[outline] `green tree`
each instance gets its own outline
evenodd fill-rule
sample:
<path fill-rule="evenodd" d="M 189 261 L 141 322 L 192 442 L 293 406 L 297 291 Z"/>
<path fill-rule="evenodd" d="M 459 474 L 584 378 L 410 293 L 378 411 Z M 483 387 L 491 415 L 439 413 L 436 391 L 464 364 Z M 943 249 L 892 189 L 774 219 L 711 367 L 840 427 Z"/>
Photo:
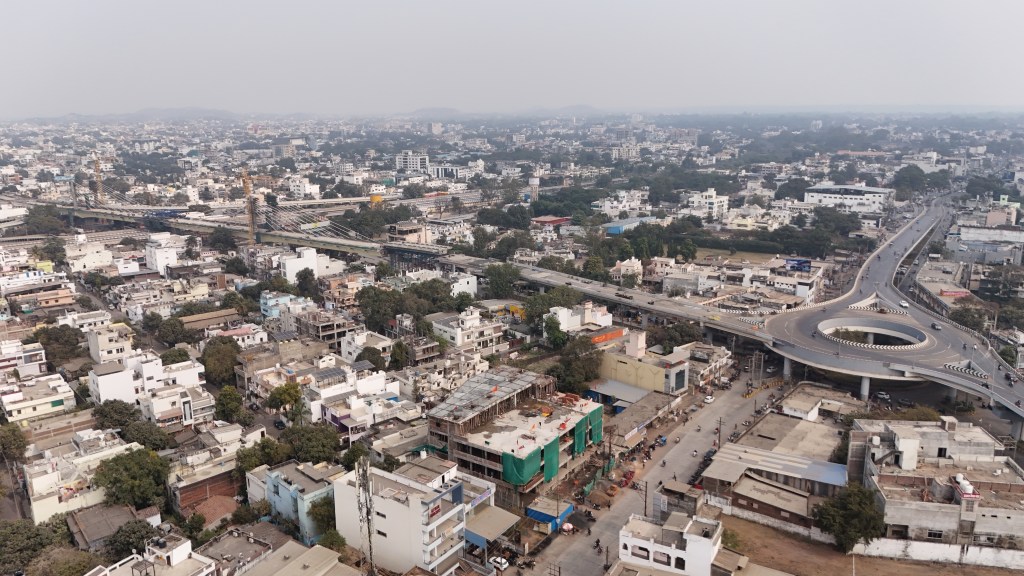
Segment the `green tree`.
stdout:
<path fill-rule="evenodd" d="M 48 361 L 55 366 L 62 364 L 67 361 L 85 354 L 85 350 L 80 345 L 85 336 L 81 330 L 66 325 L 64 326 L 50 326 L 37 329 L 33 334 L 33 338 L 44 347 Z"/>
<path fill-rule="evenodd" d="M 807 214 L 800 213 L 793 217 L 790 223 L 794 226 L 798 228 L 803 228 L 807 226 L 808 220 Z"/>
<path fill-rule="evenodd" d="M 294 382 L 289 382 L 273 389 L 268 398 L 267 405 L 272 409 L 278 410 L 289 407 L 301 400 L 301 391 L 299 385 Z"/>
<path fill-rule="evenodd" d="M 185 245 L 186 249 L 183 254 L 184 257 L 189 260 L 195 260 L 198 256 L 198 239 L 193 235 L 188 235 L 186 238 Z"/>
<path fill-rule="evenodd" d="M 186 536 L 193 540 L 197 539 L 202 531 L 206 523 L 206 519 L 202 514 L 196 513 L 192 513 L 182 524 L 182 529 Z"/>
<path fill-rule="evenodd" d="M 17 570 L 22 570 L 35 559 L 40 557 L 45 549 L 51 545 L 63 543 L 58 535 L 46 525 L 36 525 L 30 520 L 1 520 L 0 525 L 0 574 L 14 574 Z"/>
<path fill-rule="evenodd" d="M 238 355 L 240 348 L 238 344 L 233 338 L 225 336 L 218 336 L 209 339 L 203 350 L 200 361 L 205 367 L 206 381 L 215 386 L 225 386 L 235 381 L 234 367 L 238 364 Z"/>
<path fill-rule="evenodd" d="M 605 281 L 608 279 L 608 273 L 605 267 L 603 259 L 597 255 L 593 255 L 588 257 L 583 266 L 582 273 L 584 277 L 596 280 Z"/>
<path fill-rule="evenodd" d="M 268 193 L 264 196 L 266 205 L 269 207 L 274 208 L 278 208 L 278 197 L 276 194 Z"/>
<path fill-rule="evenodd" d="M 386 369 L 387 363 L 385 359 L 382 355 L 379 349 L 371 346 L 365 346 L 360 352 L 355 359 L 356 361 L 365 360 L 373 364 L 376 370 L 380 371 Z"/>
<path fill-rule="evenodd" d="M 984 312 L 978 307 L 967 304 L 958 304 L 951 309 L 947 316 L 949 320 L 978 332 L 984 330 L 986 319 Z"/>
<path fill-rule="evenodd" d="M 349 471 L 354 470 L 358 461 L 362 458 L 369 456 L 369 452 L 366 446 L 360 442 L 353 442 L 350 447 L 346 450 L 341 459 L 341 464 Z"/>
<path fill-rule="evenodd" d="M 333 496 L 327 496 L 314 501 L 310 506 L 308 510 L 308 515 L 313 521 L 319 533 L 323 533 L 336 528 L 336 523 L 335 502 Z"/>
<path fill-rule="evenodd" d="M 926 175 L 920 167 L 911 163 L 897 171 L 893 179 L 892 186 L 897 189 L 915 192 L 920 192 L 925 190 L 927 183 Z"/>
<path fill-rule="evenodd" d="M 883 536 L 885 532 L 884 514 L 875 501 L 874 492 L 858 484 L 850 484 L 836 496 L 813 507 L 812 516 L 817 526 L 835 538 L 837 549 L 844 553 L 849 553 L 857 543 L 869 544 L 872 540 Z"/>
<path fill-rule="evenodd" d="M 105 488 L 105 499 L 108 504 L 127 504 L 139 509 L 153 505 L 162 506 L 164 498 L 164 486 L 169 470 L 168 463 L 151 450 L 139 449 L 116 456 L 100 463 L 94 477 L 94 484 Z"/>
<path fill-rule="evenodd" d="M 136 442 L 151 450 L 164 450 L 172 445 L 172 439 L 165 431 L 153 422 L 145 421 L 138 421 L 127 424 L 122 430 L 121 435 L 126 442 Z"/>
<path fill-rule="evenodd" d="M 242 276 L 248 275 L 249 269 L 242 258 L 237 256 L 233 256 L 224 261 L 223 270 L 227 273 Z"/>
<path fill-rule="evenodd" d="M 247 297 L 237 292 L 227 292 L 222 299 L 221 304 L 221 309 L 234 309 L 242 316 L 246 316 L 259 310 L 259 306 L 258 302 Z"/>
<path fill-rule="evenodd" d="M 26 234 L 33 235 L 55 235 L 67 232 L 67 226 L 63 220 L 57 208 L 52 205 L 35 205 L 29 207 L 24 222 L 24 226 Z"/>
<path fill-rule="evenodd" d="M 109 554 L 113 558 L 124 558 L 132 554 L 133 549 L 140 554 L 145 548 L 146 542 L 158 534 L 157 530 L 147 522 L 143 520 L 131 520 L 122 525 L 107 539 L 106 544 Z"/>
<path fill-rule="evenodd" d="M 544 333 L 550 347 L 555 350 L 560 350 L 564 348 L 568 342 L 569 338 L 568 334 L 561 330 L 558 318 L 553 315 L 544 318 Z"/>
<path fill-rule="evenodd" d="M 159 356 L 164 366 L 187 361 L 191 358 L 188 352 L 181 348 L 173 348 L 166 351 Z"/>
<path fill-rule="evenodd" d="M 236 467 L 242 474 L 259 466 L 263 465 L 274 466 L 289 459 L 292 455 L 291 446 L 285 443 L 277 441 L 270 437 L 266 437 L 253 447 L 239 449 L 236 453 Z"/>
<path fill-rule="evenodd" d="M 489 265 L 484 269 L 484 273 L 488 281 L 488 288 L 492 297 L 497 298 L 510 298 L 514 293 L 515 283 L 520 277 L 519 269 L 514 265 L 505 263 L 503 264 L 493 264 Z"/>
<path fill-rule="evenodd" d="M 463 312 L 471 306 L 475 300 L 473 296 L 466 292 L 459 292 L 455 297 L 454 304 L 455 310 L 459 312 Z"/>
<path fill-rule="evenodd" d="M 775 199 L 791 198 L 803 202 L 805 190 L 811 186 L 809 181 L 802 179 L 791 179 L 778 186 L 775 193 Z"/>
<path fill-rule="evenodd" d="M 96 406 L 93 410 L 93 415 L 96 421 L 97 428 L 102 429 L 125 429 L 129 424 L 141 421 L 141 413 L 137 407 L 121 400 L 108 400 Z"/>
<path fill-rule="evenodd" d="M 623 274 L 621 278 L 621 286 L 625 288 L 636 288 L 638 280 L 638 274 L 630 274 Z"/>
<path fill-rule="evenodd" d="M 157 332 L 157 337 L 163 342 L 169 346 L 174 346 L 180 343 L 187 343 L 191 344 L 197 342 L 200 338 L 198 333 L 194 330 L 186 329 L 183 322 L 178 318 L 169 318 L 162 321 Z"/>
<path fill-rule="evenodd" d="M 339 440 L 337 430 L 329 424 L 321 422 L 313 425 L 288 427 L 281 435 L 281 440 L 290 446 L 296 459 L 302 462 L 334 462 L 339 448 Z"/>
<path fill-rule="evenodd" d="M 212 232 L 210 236 L 209 244 L 212 248 L 222 252 L 232 251 L 237 249 L 237 245 L 232 231 L 224 226 L 217 226 Z"/>
<path fill-rule="evenodd" d="M 94 311 L 98 309 L 97 305 L 94 302 L 91 297 L 85 294 L 80 294 L 82 295 L 77 296 L 75 300 L 79 307 L 86 311 Z"/>
<path fill-rule="evenodd" d="M 410 365 L 412 361 L 411 357 L 411 353 L 407 345 L 401 340 L 397 340 L 392 348 L 390 360 L 389 369 L 394 370 L 400 370 Z"/>
<path fill-rule="evenodd" d="M 297 273 L 296 278 L 296 286 L 298 295 L 306 297 L 311 299 L 318 303 L 322 302 L 324 298 L 318 284 L 314 271 L 309 268 L 304 268 Z"/>
<path fill-rule="evenodd" d="M 25 462 L 25 454 L 28 444 L 26 439 L 19 425 L 11 423 L 0 426 L 0 454 L 6 462 L 13 463 Z"/>
<path fill-rule="evenodd" d="M 999 349 L 998 353 L 1003 360 L 1012 366 L 1016 366 L 1017 358 L 1017 349 L 1012 346 L 1006 345 Z"/>
<path fill-rule="evenodd" d="M 581 394 L 589 388 L 586 384 L 599 378 L 603 352 L 595 346 L 589 337 L 582 335 L 577 335 L 569 340 L 561 353 L 560 362 L 548 370 L 547 374 L 555 377 L 558 381 L 558 389 L 563 392 Z"/>
<path fill-rule="evenodd" d="M 347 542 L 344 537 L 334 529 L 325 531 L 317 543 L 319 545 L 339 553 L 340 555 L 339 560 L 343 561 L 345 553 L 347 549 Z"/>
<path fill-rule="evenodd" d="M 57 544 L 44 549 L 25 569 L 25 573 L 34 576 L 80 576 L 99 566 L 104 565 L 104 559 L 98 555 L 69 547 L 71 546 Z"/>
<path fill-rule="evenodd" d="M 215 419 L 231 422 L 237 422 L 244 409 L 244 401 L 242 396 L 234 386 L 225 386 L 220 392 L 217 398 L 215 406 Z"/>
<path fill-rule="evenodd" d="M 163 317 L 159 314 L 155 312 L 147 312 L 142 319 L 142 326 L 143 330 L 151 334 L 157 334 L 163 322 Z"/>

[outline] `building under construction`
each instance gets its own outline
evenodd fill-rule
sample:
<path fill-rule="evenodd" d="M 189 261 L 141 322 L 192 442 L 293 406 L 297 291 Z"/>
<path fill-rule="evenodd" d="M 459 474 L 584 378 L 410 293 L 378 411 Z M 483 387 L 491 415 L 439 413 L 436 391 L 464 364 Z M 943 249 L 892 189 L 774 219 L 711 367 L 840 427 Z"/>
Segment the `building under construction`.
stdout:
<path fill-rule="evenodd" d="M 441 404 L 428 413 L 430 443 L 449 459 L 456 462 L 460 470 L 491 481 L 497 485 L 497 502 L 507 508 L 521 508 L 525 497 L 543 483 L 552 481 L 569 461 L 581 456 L 588 445 L 600 443 L 603 437 L 603 410 L 601 405 L 576 395 L 555 392 L 555 378 L 515 368 L 503 366 L 470 378 Z"/>

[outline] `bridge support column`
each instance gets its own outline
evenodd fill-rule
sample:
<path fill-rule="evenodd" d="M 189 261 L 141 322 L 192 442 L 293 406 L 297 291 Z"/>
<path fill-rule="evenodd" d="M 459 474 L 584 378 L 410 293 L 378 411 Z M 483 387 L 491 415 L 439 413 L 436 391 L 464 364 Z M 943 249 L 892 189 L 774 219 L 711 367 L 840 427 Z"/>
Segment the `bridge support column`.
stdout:
<path fill-rule="evenodd" d="M 872 345 L 874 344 L 874 333 L 868 331 L 867 336 L 867 344 Z"/>
<path fill-rule="evenodd" d="M 860 394 L 861 400 L 866 401 L 869 399 L 870 391 L 870 385 L 871 381 L 869 376 L 862 376 L 861 381 Z"/>
<path fill-rule="evenodd" d="M 792 363 L 790 357 L 783 357 L 783 377 L 786 382 L 792 381 Z"/>
<path fill-rule="evenodd" d="M 1024 420 L 1017 419 L 1011 416 L 1011 434 L 1015 439 L 1020 440 L 1022 439 L 1022 434 L 1024 434 Z"/>

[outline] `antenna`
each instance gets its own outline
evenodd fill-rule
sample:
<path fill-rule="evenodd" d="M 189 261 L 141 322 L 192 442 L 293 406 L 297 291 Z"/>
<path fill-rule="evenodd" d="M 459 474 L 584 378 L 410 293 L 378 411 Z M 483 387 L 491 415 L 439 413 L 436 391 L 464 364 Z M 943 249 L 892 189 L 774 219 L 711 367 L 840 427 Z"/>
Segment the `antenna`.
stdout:
<path fill-rule="evenodd" d="M 370 483 L 369 458 L 363 455 L 356 463 L 357 481 L 357 499 L 361 529 L 365 534 L 367 550 L 367 560 L 368 564 L 367 576 L 376 576 L 374 559 L 373 544 L 374 529 L 373 524 L 373 501 L 372 488 Z"/>
<path fill-rule="evenodd" d="M 248 241 L 250 245 L 255 245 L 255 225 L 256 221 L 255 208 L 255 200 L 252 196 L 252 190 L 251 181 L 246 170 L 243 168 L 242 172 L 243 188 L 245 196 L 248 231 Z"/>

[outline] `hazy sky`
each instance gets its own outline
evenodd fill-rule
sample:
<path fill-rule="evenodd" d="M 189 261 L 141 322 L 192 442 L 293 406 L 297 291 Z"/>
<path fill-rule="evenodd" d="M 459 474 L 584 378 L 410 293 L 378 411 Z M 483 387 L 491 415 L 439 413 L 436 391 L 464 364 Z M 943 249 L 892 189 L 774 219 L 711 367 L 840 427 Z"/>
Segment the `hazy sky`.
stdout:
<path fill-rule="evenodd" d="M 447 107 L 469 112 L 515 112 L 582 104 L 620 111 L 909 108 L 1024 109 L 1024 47 L 1019 28 L 1024 19 L 1024 1 L 870 0 L 705 0 L 701 1 L 585 0 L 425 1 L 189 0 L 4 0 L 0 5 L 4 61 L 0 91 L 0 117 L 130 112 L 149 107 L 209 107 L 241 112 L 353 114 L 399 113 L 427 107 Z"/>

